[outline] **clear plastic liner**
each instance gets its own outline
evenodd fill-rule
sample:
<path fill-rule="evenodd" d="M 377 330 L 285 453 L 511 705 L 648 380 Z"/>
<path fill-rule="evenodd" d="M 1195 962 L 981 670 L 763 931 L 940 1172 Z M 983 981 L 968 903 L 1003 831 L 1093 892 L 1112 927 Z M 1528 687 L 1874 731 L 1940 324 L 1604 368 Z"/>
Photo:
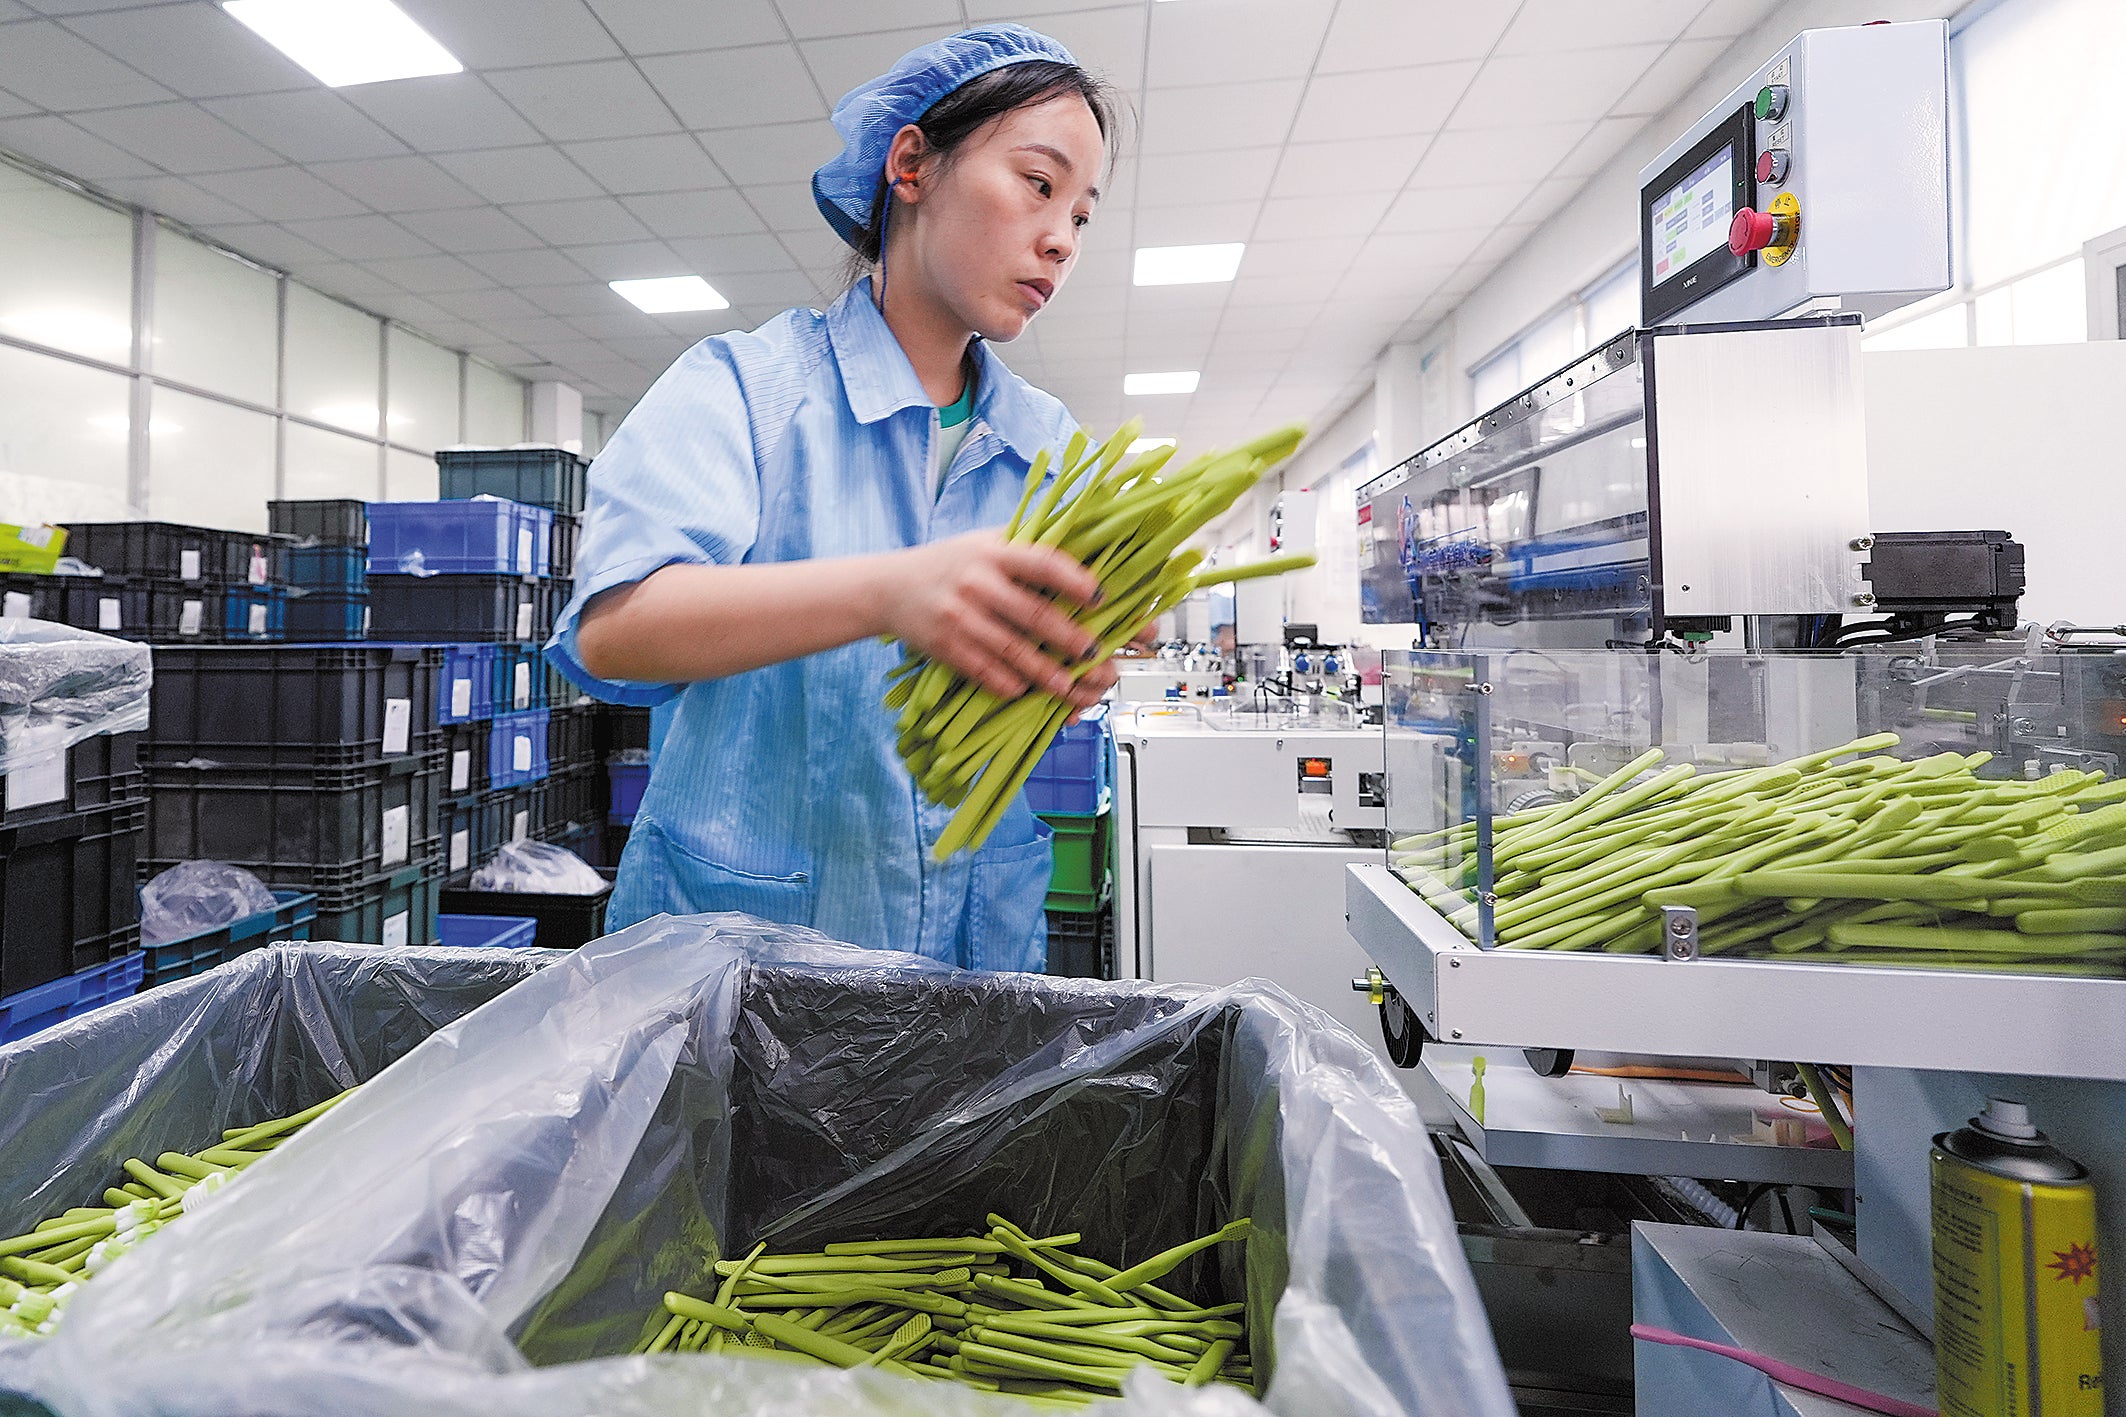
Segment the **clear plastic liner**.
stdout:
<path fill-rule="evenodd" d="M 1041 1232 L 1082 1229 L 1085 1250 L 1125 1265 L 1244 1213 L 1258 1229 L 1161 1281 L 1212 1302 L 1247 1296 L 1265 1407 L 1279 1414 L 1511 1417 L 1513 1409 L 1417 1110 L 1363 1045 L 1319 1013 L 1264 985 L 1209 989 L 958 972 L 912 956 L 857 949 L 739 915 L 653 919 L 568 954 L 433 1038 L 77 1296 L 54 1338 L 0 1352 L 17 1382 L 65 1417 L 306 1414 L 901 1414 L 978 1417 L 1020 1405 L 955 1385 L 717 1355 L 616 1356 L 643 1336 L 667 1287 L 705 1292 L 707 1263 L 753 1245 L 976 1231 L 993 1209 Z M 1236 1388 L 1182 1388 L 1140 1371 L 1115 1414 L 1236 1414 L 1263 1409 Z M 40 1099 L 81 1126 L 80 1083 L 64 1099 L 17 1096 L 0 1070 L 0 1102 L 18 1120 Z M 18 1224 L 72 1201 L 48 1185 L 32 1205 L 7 1197 Z M 141 1110 L 117 1071 L 97 1091 Z"/>
<path fill-rule="evenodd" d="M 477 869 L 469 882 L 472 890 L 567 895 L 595 895 L 607 889 L 609 883 L 575 853 L 550 843 L 527 840 L 506 843 L 494 857 Z"/>
<path fill-rule="evenodd" d="M 30 619 L 0 618 L 0 775 L 46 761 L 92 735 L 143 731 L 148 724 L 152 661 L 149 646 L 68 626 Z"/>
<path fill-rule="evenodd" d="M 273 893 L 252 873 L 229 863 L 214 861 L 184 861 L 158 874 L 141 887 L 141 942 L 150 945 L 186 938 L 277 907 Z"/>

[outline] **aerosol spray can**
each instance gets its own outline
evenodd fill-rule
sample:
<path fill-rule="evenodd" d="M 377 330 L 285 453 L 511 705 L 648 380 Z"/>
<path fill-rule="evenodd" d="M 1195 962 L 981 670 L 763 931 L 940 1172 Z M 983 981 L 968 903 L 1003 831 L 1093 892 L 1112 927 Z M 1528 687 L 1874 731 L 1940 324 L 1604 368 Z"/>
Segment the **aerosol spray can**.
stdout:
<path fill-rule="evenodd" d="M 1938 1400 L 1942 1417 L 2103 1417 L 2099 1319 L 2095 1194 L 2087 1169 L 2048 1143 L 2022 1103 L 1992 1098 L 1969 1126 L 1934 1137 L 1931 1153 L 1932 1252 Z"/>

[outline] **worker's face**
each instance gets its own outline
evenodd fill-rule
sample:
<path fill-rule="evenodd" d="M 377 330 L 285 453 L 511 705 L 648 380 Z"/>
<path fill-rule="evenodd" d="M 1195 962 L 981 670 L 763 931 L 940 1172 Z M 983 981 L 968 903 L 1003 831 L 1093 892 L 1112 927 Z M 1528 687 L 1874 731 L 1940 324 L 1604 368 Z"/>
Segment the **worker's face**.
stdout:
<path fill-rule="evenodd" d="M 1105 146 L 1098 125 L 1083 98 L 1069 93 L 1012 111 L 971 136 L 945 161 L 928 164 L 917 192 L 903 196 L 917 207 L 912 256 L 921 283 L 965 328 L 994 342 L 1014 339 L 1061 288 L 1072 269 L 1085 228 L 1097 204 Z M 901 277 L 889 258 L 889 281 Z"/>

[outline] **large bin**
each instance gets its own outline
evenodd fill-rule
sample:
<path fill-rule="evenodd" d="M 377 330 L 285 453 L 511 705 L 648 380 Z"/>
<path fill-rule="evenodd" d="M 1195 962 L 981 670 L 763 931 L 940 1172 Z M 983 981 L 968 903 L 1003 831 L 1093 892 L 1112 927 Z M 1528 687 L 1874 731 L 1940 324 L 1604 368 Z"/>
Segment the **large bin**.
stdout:
<path fill-rule="evenodd" d="M 37 1396 L 83 1412 L 394 1414 L 908 1413 L 961 1417 L 1012 1410 L 954 1385 L 713 1355 L 654 1362 L 624 1358 L 667 1288 L 702 1290 L 710 1262 L 761 1241 L 800 1250 L 834 1238 L 967 1233 L 997 1209 L 1042 1233 L 1081 1230 L 1087 1251 L 1126 1264 L 1245 1213 L 1258 1231 L 1161 1281 L 1184 1293 L 1250 1300 L 1251 1346 L 1280 1416 L 1510 1417 L 1513 1409 L 1419 1113 L 1363 1044 L 1320 1014 L 1267 987 L 1197 988 L 963 973 L 906 955 L 862 951 L 734 914 L 646 921 L 549 966 L 421 1047 L 252 1169 L 238 1186 L 127 1257 L 123 1283 L 85 1285 L 60 1329 L 12 1371 Z M 125 1156 L 314 1101 L 350 1079 L 304 1049 L 269 1075 L 244 1051 L 239 1102 L 181 1100 L 180 1126 L 144 1135 L 140 1102 L 107 1119 L 95 1086 L 16 1091 L 0 1071 L 0 1105 L 22 1174 L 69 1173 L 6 1209 L 18 1228 L 65 1206 Z M 1123 1412 L 1217 1414 L 1256 1411 L 1233 1389 L 1184 1389 L 1140 1372 Z M 96 1059 L 105 1084 L 148 1058 L 123 1047 Z M 120 1017 L 179 1024 L 135 1000 Z M 367 1061 L 380 1043 L 365 1031 L 346 1040 Z M 292 990 L 272 998 L 268 1025 L 291 1011 Z M 87 1136 L 93 1168 L 64 1139 Z M 282 946 L 251 958 L 301 958 Z"/>

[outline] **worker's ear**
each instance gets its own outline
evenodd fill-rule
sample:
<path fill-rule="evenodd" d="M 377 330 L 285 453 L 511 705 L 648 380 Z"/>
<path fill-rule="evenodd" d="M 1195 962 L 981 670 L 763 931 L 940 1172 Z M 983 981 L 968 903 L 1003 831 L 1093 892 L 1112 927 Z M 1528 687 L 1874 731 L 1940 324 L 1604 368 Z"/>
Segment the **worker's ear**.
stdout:
<path fill-rule="evenodd" d="M 907 124 L 898 131 L 889 147 L 885 168 L 889 197 L 910 203 L 919 202 L 922 192 L 922 179 L 932 151 L 920 128 L 913 124 Z"/>

